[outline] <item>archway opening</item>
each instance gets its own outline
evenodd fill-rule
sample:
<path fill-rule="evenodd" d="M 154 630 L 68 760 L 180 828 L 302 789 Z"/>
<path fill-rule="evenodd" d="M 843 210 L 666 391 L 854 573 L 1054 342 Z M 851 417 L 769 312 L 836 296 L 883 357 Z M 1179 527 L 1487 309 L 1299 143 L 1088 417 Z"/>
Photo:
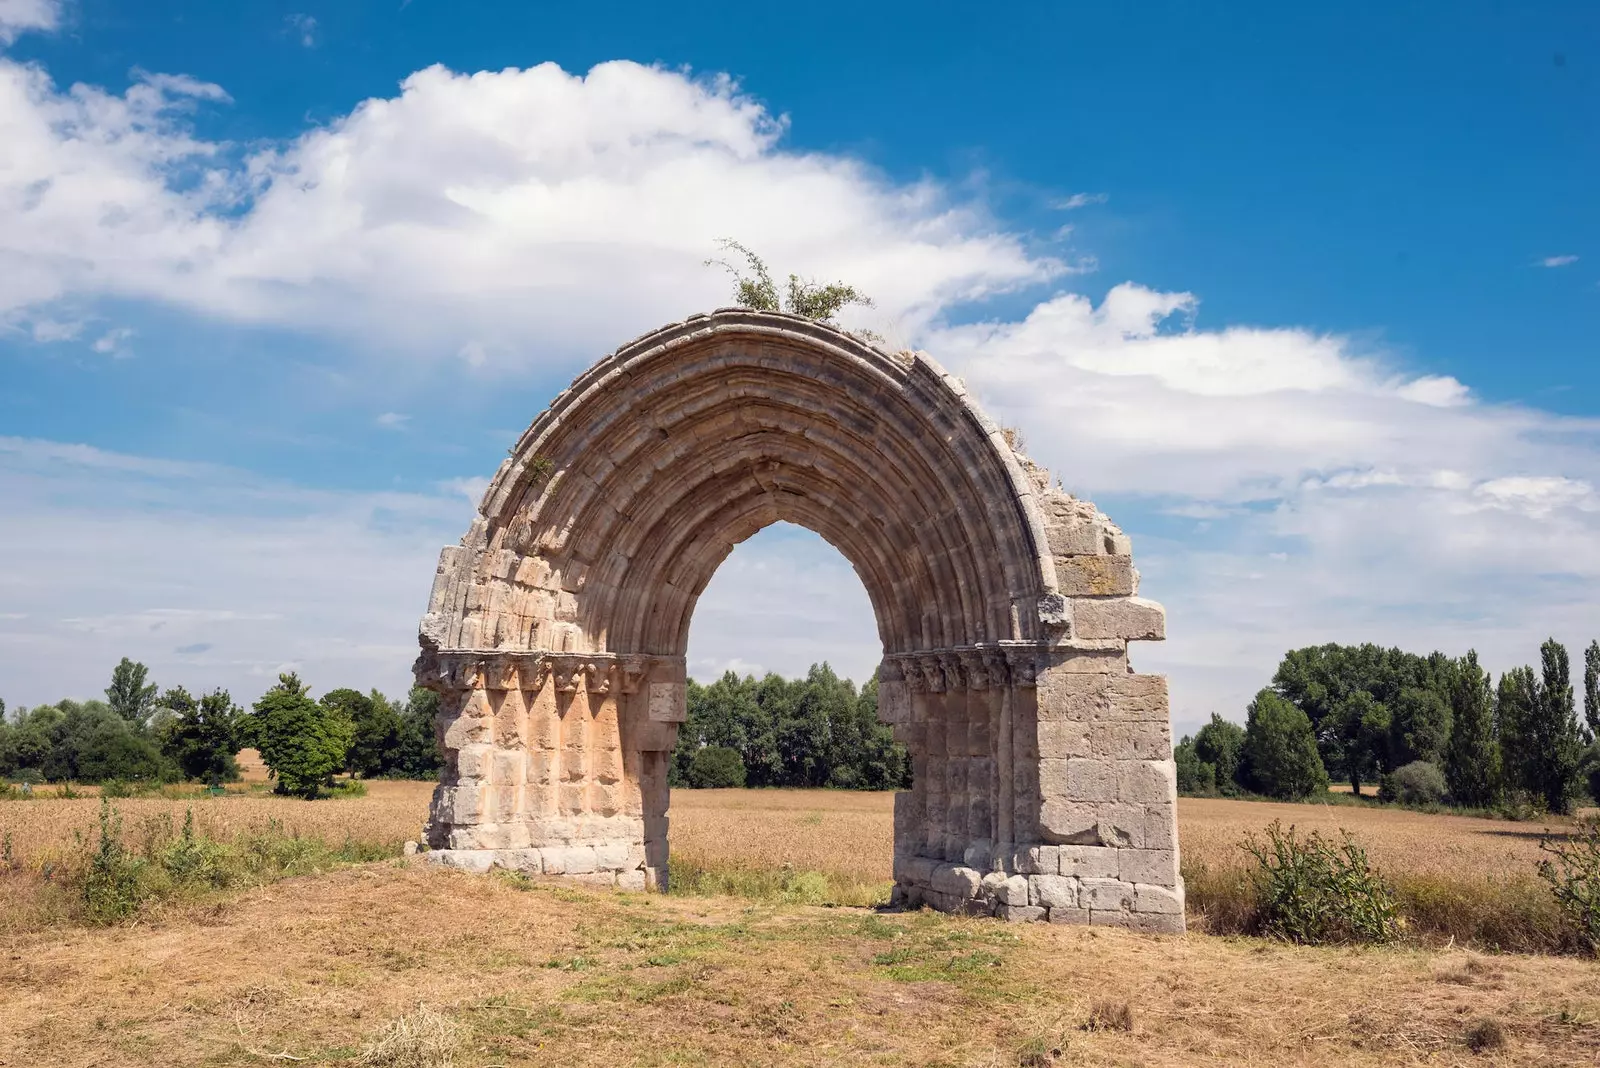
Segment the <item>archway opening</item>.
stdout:
<path fill-rule="evenodd" d="M 672 888 L 689 892 L 728 892 L 829 904 L 877 904 L 888 899 L 892 885 L 894 791 L 909 786 L 910 756 L 878 717 L 876 671 L 883 652 L 867 593 L 849 561 L 820 535 L 780 520 L 744 541 L 720 564 L 692 611 L 687 656 L 687 716 L 669 761 L 669 848 Z"/>

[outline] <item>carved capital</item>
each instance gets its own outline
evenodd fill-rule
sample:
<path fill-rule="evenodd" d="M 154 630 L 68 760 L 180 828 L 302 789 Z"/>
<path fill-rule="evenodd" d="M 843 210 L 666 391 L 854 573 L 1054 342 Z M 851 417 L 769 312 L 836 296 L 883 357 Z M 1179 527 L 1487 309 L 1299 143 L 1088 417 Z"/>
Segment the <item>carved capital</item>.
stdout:
<path fill-rule="evenodd" d="M 622 693 L 631 694 L 638 693 L 649 671 L 649 662 L 644 656 L 630 655 L 622 658 L 620 665 L 620 682 Z"/>
<path fill-rule="evenodd" d="M 917 657 L 914 663 L 916 669 L 922 676 L 927 692 L 939 694 L 946 692 L 947 682 L 944 671 L 939 662 L 938 654 L 925 654 Z"/>
<path fill-rule="evenodd" d="M 991 684 L 990 671 L 982 649 L 966 649 L 959 652 L 962 670 L 969 688 L 975 690 L 986 690 Z"/>
<path fill-rule="evenodd" d="M 1020 687 L 1029 688 L 1036 686 L 1040 655 L 1037 649 L 1029 647 L 1027 648 L 1009 648 L 1005 650 L 1013 685 Z"/>

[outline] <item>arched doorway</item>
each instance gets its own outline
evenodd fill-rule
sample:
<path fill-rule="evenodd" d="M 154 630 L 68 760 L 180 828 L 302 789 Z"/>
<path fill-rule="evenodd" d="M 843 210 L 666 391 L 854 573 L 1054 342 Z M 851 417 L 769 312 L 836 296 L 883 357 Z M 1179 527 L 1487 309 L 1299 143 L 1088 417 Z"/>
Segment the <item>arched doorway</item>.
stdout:
<path fill-rule="evenodd" d="M 666 878 L 666 758 L 684 715 L 685 647 L 695 599 L 735 544 L 780 519 L 815 530 L 852 562 L 867 589 L 885 655 L 879 670 L 880 713 L 912 753 L 915 787 L 896 799 L 896 895 L 902 902 L 1030 919 L 1115 923 L 1162 931 L 1183 927 L 1165 679 L 1129 672 L 1127 641 L 1164 635 L 1161 608 L 1139 598 L 1127 538 L 1091 505 L 1050 489 L 1048 475 L 1019 455 L 952 377 L 924 354 L 887 353 L 826 325 L 783 314 L 728 310 L 674 324 L 632 342 L 588 369 L 535 420 L 493 480 L 461 545 L 444 549 L 421 633 L 418 682 L 441 692 L 440 732 L 447 763 L 426 831 L 434 860 L 479 870 L 497 865 L 621 887 L 664 886 Z"/>

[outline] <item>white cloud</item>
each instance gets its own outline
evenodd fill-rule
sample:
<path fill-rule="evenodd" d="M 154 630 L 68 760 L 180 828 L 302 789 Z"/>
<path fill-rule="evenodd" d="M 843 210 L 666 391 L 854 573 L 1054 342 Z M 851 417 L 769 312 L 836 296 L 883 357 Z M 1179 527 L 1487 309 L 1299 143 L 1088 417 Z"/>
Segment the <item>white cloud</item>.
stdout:
<path fill-rule="evenodd" d="M 383 412 L 374 421 L 375 425 L 383 429 L 396 430 L 406 429 L 411 418 L 410 414 L 393 412 Z"/>
<path fill-rule="evenodd" d="M 285 17 L 285 22 L 290 32 L 296 36 L 303 47 L 312 49 L 317 43 L 316 33 L 319 21 L 313 16 L 302 13 L 293 13 Z"/>
<path fill-rule="evenodd" d="M 129 355 L 125 343 L 137 333 L 132 328 L 120 327 L 108 331 L 95 341 L 92 346 L 93 351 L 100 354 L 121 357 Z M 34 330 L 37 336 L 37 325 Z"/>
<path fill-rule="evenodd" d="M 433 357 L 455 352 L 469 363 L 585 362 L 620 338 L 727 300 L 727 278 L 700 266 L 718 236 L 733 235 L 760 251 L 779 273 L 848 278 L 878 300 L 877 325 L 891 335 L 914 336 L 942 307 L 1055 277 L 1065 265 L 1027 253 L 1019 236 L 997 231 L 980 204 L 959 201 L 937 183 L 894 184 L 851 158 L 784 150 L 779 143 L 785 125 L 723 78 L 706 80 L 626 62 L 604 63 L 580 78 L 552 65 L 463 76 L 435 66 L 408 77 L 396 98 L 367 100 L 344 118 L 253 154 L 195 137 L 186 113 L 197 98 L 225 99 L 221 89 L 178 77 L 147 75 L 121 98 L 81 84 L 63 93 L 39 69 L 0 60 L 0 135 L 18 162 L 0 181 L 0 318 L 33 319 L 67 295 L 151 298 L 227 317 L 335 332 L 386 351 Z"/>
<path fill-rule="evenodd" d="M 1548 268 L 1558 268 L 1568 266 L 1579 261 L 1580 256 L 1567 254 L 1541 258 L 1538 262 L 1540 266 Z"/>
<path fill-rule="evenodd" d="M 1079 192 L 1071 195 L 1055 203 L 1054 206 L 1059 210 L 1076 210 L 1087 206 L 1101 204 L 1107 202 L 1109 198 L 1106 193 L 1091 193 Z"/>
<path fill-rule="evenodd" d="M 0 0 L 0 45 L 9 44 L 26 31 L 49 31 L 59 27 L 62 4 L 57 0 Z"/>

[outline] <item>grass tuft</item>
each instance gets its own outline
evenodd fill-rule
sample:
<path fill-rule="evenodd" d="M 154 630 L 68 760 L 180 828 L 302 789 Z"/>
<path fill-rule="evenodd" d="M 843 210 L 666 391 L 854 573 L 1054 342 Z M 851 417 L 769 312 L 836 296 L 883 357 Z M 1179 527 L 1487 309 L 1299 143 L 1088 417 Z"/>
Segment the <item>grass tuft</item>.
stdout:
<path fill-rule="evenodd" d="M 1496 1020 L 1490 1017 L 1484 1017 L 1476 1020 L 1468 1026 L 1463 1036 L 1467 1047 L 1475 1053 L 1480 1053 L 1504 1048 L 1508 1042 L 1504 1027 Z"/>
<path fill-rule="evenodd" d="M 1133 1014 L 1129 1003 L 1106 1000 L 1095 1001 L 1083 1026 L 1084 1031 L 1112 1031 L 1131 1032 L 1134 1028 Z"/>
<path fill-rule="evenodd" d="M 462 1029 L 453 1020 L 420 1004 L 416 1011 L 395 1019 L 371 1042 L 366 1045 L 356 1063 L 363 1068 L 453 1068 L 456 1056 L 463 1043 Z"/>

